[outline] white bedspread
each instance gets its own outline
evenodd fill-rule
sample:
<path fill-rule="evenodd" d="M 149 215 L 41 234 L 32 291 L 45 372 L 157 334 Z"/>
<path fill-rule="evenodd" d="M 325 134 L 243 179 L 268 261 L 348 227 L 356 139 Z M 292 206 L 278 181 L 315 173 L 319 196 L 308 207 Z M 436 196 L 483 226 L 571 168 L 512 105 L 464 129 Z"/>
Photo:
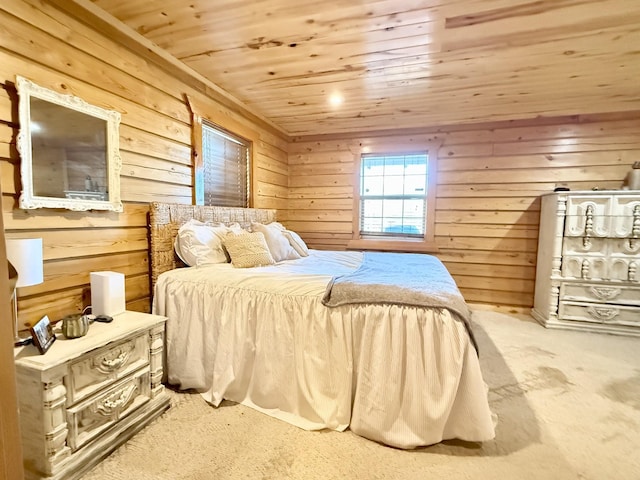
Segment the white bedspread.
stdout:
<path fill-rule="evenodd" d="M 311 251 L 311 256 L 266 267 L 239 270 L 228 264 L 174 270 L 161 275 L 156 286 L 153 311 L 167 317 L 167 363 L 168 381 L 184 389 L 198 389 L 207 401 L 217 406 L 224 399 L 236 401 L 305 429 L 351 429 L 355 434 L 400 448 L 412 448 L 454 438 L 472 441 L 484 441 L 494 437 L 494 427 L 477 356 L 462 322 L 446 310 L 390 305 L 362 305 L 327 308 L 320 301 L 332 276 L 348 273 L 356 269 L 363 259 L 360 252 Z"/>

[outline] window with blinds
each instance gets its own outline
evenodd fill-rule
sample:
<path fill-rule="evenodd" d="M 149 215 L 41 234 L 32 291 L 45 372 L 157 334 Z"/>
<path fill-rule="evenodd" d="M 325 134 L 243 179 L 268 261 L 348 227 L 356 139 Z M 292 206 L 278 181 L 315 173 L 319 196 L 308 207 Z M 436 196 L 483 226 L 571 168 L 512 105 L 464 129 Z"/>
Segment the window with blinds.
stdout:
<path fill-rule="evenodd" d="M 210 124 L 202 122 L 202 158 L 204 205 L 211 205 L 241 207 L 249 207 L 250 178 L 249 174 L 250 160 L 250 142 L 223 131 Z"/>
<path fill-rule="evenodd" d="M 428 154 L 424 153 L 396 154 L 366 154 L 361 156 L 360 195 L 360 235 L 392 236 L 397 237 L 402 236 L 424 238 L 427 207 L 428 167 Z"/>

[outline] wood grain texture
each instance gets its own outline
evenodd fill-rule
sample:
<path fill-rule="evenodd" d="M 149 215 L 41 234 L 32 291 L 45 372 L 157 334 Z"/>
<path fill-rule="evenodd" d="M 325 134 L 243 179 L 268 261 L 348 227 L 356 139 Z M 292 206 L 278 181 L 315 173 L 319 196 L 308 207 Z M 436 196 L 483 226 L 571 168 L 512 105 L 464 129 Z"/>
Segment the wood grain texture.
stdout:
<path fill-rule="evenodd" d="M 473 1 L 439 0 L 434 2 L 383 0 L 364 2 L 331 2 L 320 5 L 314 0 L 291 1 L 279 0 L 186 3 L 179 0 L 92 0 L 93 4 L 114 17 L 114 23 L 122 23 L 237 98 L 257 114 L 270 119 L 290 135 L 298 135 L 411 128 L 420 125 L 448 125 L 640 109 L 637 86 L 640 69 L 636 45 L 640 44 L 640 2 L 621 0 L 503 0 Z M 339 107 L 332 106 L 328 100 L 336 92 L 345 99 Z"/>
<path fill-rule="evenodd" d="M 40 285 L 19 289 L 19 320 L 22 327 L 32 324 L 46 314 L 55 321 L 70 313 L 78 312 L 90 302 L 89 271 L 113 270 L 125 273 L 127 309 L 148 311 L 150 307 L 149 246 L 147 222 L 148 203 L 152 201 L 168 201 L 191 204 L 193 177 L 191 154 L 191 119 L 185 100 L 185 94 L 195 97 L 206 113 L 228 128 L 244 128 L 255 132 L 254 159 L 259 188 L 254 201 L 255 205 L 282 209 L 281 218 L 286 219 L 286 203 L 288 184 L 287 148 L 288 138 L 276 129 L 239 107 L 235 106 L 201 82 L 191 79 L 187 82 L 164 68 L 59 9 L 51 2 L 21 0 L 4 4 L 0 8 L 2 50 L 0 56 L 4 74 L 0 91 L 0 180 L 3 186 L 2 213 L 7 237 L 26 236 L 43 238 L 45 281 Z M 122 115 L 120 138 L 122 163 L 121 186 L 124 212 L 75 212 L 52 209 L 20 210 L 17 205 L 20 191 L 20 157 L 14 145 L 19 126 L 17 122 L 17 95 L 12 84 L 17 74 L 25 76 L 38 84 L 63 93 L 71 93 L 92 104 L 119 111 Z"/>
<path fill-rule="evenodd" d="M 207 117 L 228 128 L 254 131 L 254 207 L 278 210 L 278 219 L 301 234 L 311 247 L 344 249 L 353 234 L 354 153 L 394 142 L 397 148 L 408 148 L 417 141 L 440 141 L 435 233 L 440 257 L 464 283 L 463 290 L 474 301 L 529 306 L 540 210 L 538 196 L 560 185 L 575 189 L 618 189 L 628 169 L 640 154 L 640 98 L 637 93 L 640 3 L 617 0 L 596 0 L 433 2 L 383 0 L 355 3 L 332 1 L 327 4 L 278 0 L 218 2 L 214 13 L 206 3 L 186 3 L 175 0 L 45 0 L 16 0 L 0 6 L 3 75 L 0 93 L 0 181 L 3 187 L 2 208 L 6 236 L 40 236 L 45 239 L 45 283 L 20 291 L 21 323 L 31 323 L 47 312 L 53 321 L 87 305 L 88 272 L 114 268 L 127 274 L 127 308 L 149 310 L 147 217 L 149 201 L 190 204 L 193 197 L 191 119 L 185 95 L 197 103 Z M 20 159 L 14 143 L 18 129 L 15 90 L 11 87 L 17 73 L 49 88 L 77 95 L 89 102 L 121 112 L 120 142 L 123 160 L 122 195 L 125 207 L 121 214 L 18 209 Z M 339 111 L 327 105 L 327 95 L 339 89 L 346 100 Z M 141 40 L 145 38 L 167 49 L 163 54 Z M 178 68 L 168 53 L 184 61 L 187 66 Z M 507 279 L 518 279 L 515 292 Z"/>
<path fill-rule="evenodd" d="M 526 307 L 532 306 L 540 208 L 540 195 L 561 186 L 577 189 L 619 189 L 638 152 L 635 146 L 640 125 L 640 113 L 622 118 L 614 116 L 557 118 L 554 125 L 546 119 L 513 125 L 509 122 L 466 126 L 426 128 L 422 134 L 413 128 L 410 136 L 398 132 L 393 138 L 401 145 L 416 137 L 434 135 L 443 141 L 438 162 L 435 235 L 439 251 L 435 254 L 447 265 L 468 301 Z M 353 232 L 353 162 L 349 162 L 349 144 L 382 145 L 389 141 L 388 133 L 379 132 L 377 137 L 372 134 L 296 137 L 290 149 L 289 218 L 287 225 L 301 234 L 312 248 L 345 249 Z"/>

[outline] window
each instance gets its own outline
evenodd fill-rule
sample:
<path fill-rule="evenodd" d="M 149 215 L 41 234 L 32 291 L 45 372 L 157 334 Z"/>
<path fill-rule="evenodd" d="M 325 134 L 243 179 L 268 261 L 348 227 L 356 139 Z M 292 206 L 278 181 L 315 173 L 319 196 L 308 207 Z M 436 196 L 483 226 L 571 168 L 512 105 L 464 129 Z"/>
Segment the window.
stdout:
<path fill-rule="evenodd" d="M 257 132 L 217 111 L 208 105 L 186 95 L 187 103 L 192 115 L 193 171 L 193 205 L 211 205 L 245 207 L 251 207 L 255 196 L 253 180 L 255 174 L 252 159 L 252 147 L 259 139 Z M 224 128 L 218 126 L 224 124 Z"/>
<path fill-rule="evenodd" d="M 386 155 L 370 154 L 362 156 L 360 178 L 360 235 L 399 236 L 424 238 L 425 227 L 426 197 L 428 182 L 428 154 L 424 152 L 411 154 L 390 154 Z"/>
<path fill-rule="evenodd" d="M 249 206 L 250 179 L 249 174 L 250 143 L 245 140 L 223 131 L 208 122 L 202 122 L 202 143 L 201 152 L 203 191 L 203 205 L 210 205 L 244 207 Z"/>
<path fill-rule="evenodd" d="M 349 248 L 383 250 L 412 251 L 436 251 L 434 230 L 435 226 L 435 180 L 438 145 L 423 141 L 419 146 L 412 142 L 411 146 L 405 149 L 402 145 L 379 146 L 381 153 L 359 153 L 357 158 L 359 162 L 357 184 L 354 189 L 354 237 L 349 243 Z"/>

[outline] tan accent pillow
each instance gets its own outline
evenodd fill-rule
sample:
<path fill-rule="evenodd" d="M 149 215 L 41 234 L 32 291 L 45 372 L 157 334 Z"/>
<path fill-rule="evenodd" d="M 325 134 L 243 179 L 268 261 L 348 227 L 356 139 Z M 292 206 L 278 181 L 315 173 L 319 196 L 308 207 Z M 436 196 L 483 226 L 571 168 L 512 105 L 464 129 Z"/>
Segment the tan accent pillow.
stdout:
<path fill-rule="evenodd" d="M 226 236 L 224 241 L 224 245 L 231 258 L 231 263 L 238 268 L 248 268 L 260 266 L 271 265 L 275 263 L 267 245 L 264 235 L 260 232 L 254 232 L 252 233 L 245 233 L 237 235 L 231 233 Z"/>

